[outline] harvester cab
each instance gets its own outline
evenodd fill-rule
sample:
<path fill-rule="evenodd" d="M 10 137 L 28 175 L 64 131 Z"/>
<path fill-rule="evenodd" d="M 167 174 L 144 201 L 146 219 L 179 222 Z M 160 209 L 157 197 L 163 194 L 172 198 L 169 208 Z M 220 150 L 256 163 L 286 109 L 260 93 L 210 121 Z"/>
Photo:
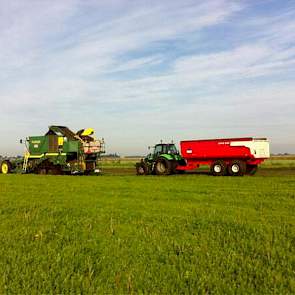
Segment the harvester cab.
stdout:
<path fill-rule="evenodd" d="M 183 160 L 178 151 L 174 143 L 162 143 L 154 145 L 152 153 L 150 153 L 143 159 L 138 163 L 136 163 L 136 170 L 138 175 L 145 175 L 149 174 L 166 175 L 176 173 L 176 168 Z"/>

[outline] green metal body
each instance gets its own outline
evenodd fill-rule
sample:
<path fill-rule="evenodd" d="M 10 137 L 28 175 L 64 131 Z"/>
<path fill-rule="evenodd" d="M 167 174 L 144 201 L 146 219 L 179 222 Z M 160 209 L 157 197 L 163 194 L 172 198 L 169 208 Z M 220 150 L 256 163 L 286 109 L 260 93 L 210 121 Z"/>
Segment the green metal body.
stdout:
<path fill-rule="evenodd" d="M 44 136 L 33 136 L 28 138 L 28 149 L 31 155 L 36 155 L 40 154 L 45 153 L 48 151 L 48 146 L 49 142 L 48 137 Z"/>
<path fill-rule="evenodd" d="M 62 145 L 55 144 L 56 137 L 53 136 L 55 135 L 49 135 L 45 136 L 32 136 L 28 138 L 28 150 L 31 155 L 39 155 L 45 153 L 54 153 L 58 152 L 69 153 L 77 153 L 81 150 L 82 144 L 77 139 L 73 140 L 69 139 L 64 140 Z M 49 144 L 51 140 L 54 144 Z"/>

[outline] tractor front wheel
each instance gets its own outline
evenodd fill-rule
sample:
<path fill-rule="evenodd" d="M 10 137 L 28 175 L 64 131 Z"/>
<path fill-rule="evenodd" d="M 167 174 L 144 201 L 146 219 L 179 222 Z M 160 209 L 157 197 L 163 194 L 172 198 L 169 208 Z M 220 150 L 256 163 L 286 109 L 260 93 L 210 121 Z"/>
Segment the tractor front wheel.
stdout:
<path fill-rule="evenodd" d="M 141 163 L 137 163 L 136 166 L 136 171 L 137 175 L 145 175 L 149 174 L 149 170 L 147 166 L 144 162 L 139 162 Z"/>
<path fill-rule="evenodd" d="M 258 165 L 247 165 L 246 170 L 246 174 L 253 176 L 257 171 L 258 169 Z"/>
<path fill-rule="evenodd" d="M 156 175 L 167 175 L 171 174 L 172 170 L 172 165 L 170 161 L 164 158 L 159 158 L 158 160 L 157 158 L 154 168 Z"/>
<path fill-rule="evenodd" d="M 3 174 L 7 174 L 11 173 L 12 168 L 12 164 L 9 162 L 11 161 L 5 160 L 1 163 L 1 173 Z"/>

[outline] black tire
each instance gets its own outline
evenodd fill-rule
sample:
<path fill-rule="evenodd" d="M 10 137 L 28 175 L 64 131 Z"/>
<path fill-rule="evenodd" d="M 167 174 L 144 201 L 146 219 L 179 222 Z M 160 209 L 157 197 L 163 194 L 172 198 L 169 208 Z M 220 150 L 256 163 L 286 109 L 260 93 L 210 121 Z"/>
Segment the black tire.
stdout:
<path fill-rule="evenodd" d="M 58 165 L 57 166 L 53 166 L 51 167 L 47 170 L 47 174 L 52 175 L 61 175 L 62 173 L 61 167 Z"/>
<path fill-rule="evenodd" d="M 179 166 L 187 166 L 187 164 L 185 160 L 183 159 L 179 160 L 181 161 L 176 161 L 177 165 L 176 168 Z M 186 172 L 186 170 L 181 170 L 175 169 L 175 173 L 178 174 L 185 174 Z"/>
<path fill-rule="evenodd" d="M 1 162 L 0 171 L 3 174 L 10 174 L 12 170 L 12 165 L 9 160 L 5 160 Z"/>
<path fill-rule="evenodd" d="M 238 160 L 234 160 L 230 162 L 228 166 L 228 172 L 230 176 L 243 176 L 246 172 L 246 163 L 244 161 Z"/>
<path fill-rule="evenodd" d="M 178 172 L 179 171 L 175 168 L 177 168 L 179 164 L 176 160 L 174 161 L 172 161 L 171 164 L 171 174 L 177 174 Z"/>
<path fill-rule="evenodd" d="M 176 174 L 185 174 L 187 172 L 184 170 L 176 170 Z"/>
<path fill-rule="evenodd" d="M 44 160 L 43 162 L 39 163 L 34 163 L 33 161 L 33 164 L 34 170 L 33 170 L 35 174 L 45 175 L 48 174 L 49 163 L 48 160 Z"/>
<path fill-rule="evenodd" d="M 158 158 L 155 163 L 154 168 L 156 175 L 170 175 L 172 171 L 172 165 L 171 161 L 168 160 L 164 158 Z"/>
<path fill-rule="evenodd" d="M 46 168 L 38 168 L 36 171 L 36 173 L 42 175 L 46 175 L 48 172 Z"/>
<path fill-rule="evenodd" d="M 60 165 L 55 165 L 48 160 L 45 160 L 36 167 L 35 168 L 35 173 L 43 175 L 61 175 L 62 173 L 62 169 Z"/>
<path fill-rule="evenodd" d="M 141 163 L 137 163 L 136 166 L 136 171 L 137 175 L 147 175 L 148 173 L 148 169 L 147 165 L 143 162 L 139 162 Z"/>
<path fill-rule="evenodd" d="M 246 170 L 246 174 L 251 175 L 251 176 L 255 175 L 258 169 L 258 165 L 247 165 Z"/>
<path fill-rule="evenodd" d="M 227 169 L 225 162 L 221 160 L 216 160 L 218 161 L 215 161 L 211 164 L 210 171 L 213 176 L 225 176 L 227 171 L 226 167 Z"/>

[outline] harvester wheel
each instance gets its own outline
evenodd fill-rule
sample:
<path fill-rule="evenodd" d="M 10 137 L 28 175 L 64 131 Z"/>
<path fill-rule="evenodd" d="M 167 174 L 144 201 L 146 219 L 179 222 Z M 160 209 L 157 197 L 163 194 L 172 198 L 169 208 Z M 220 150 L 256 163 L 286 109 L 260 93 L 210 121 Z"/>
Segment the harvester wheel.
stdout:
<path fill-rule="evenodd" d="M 229 175 L 234 176 L 243 176 L 246 172 L 246 163 L 243 161 L 238 160 L 234 160 L 230 162 L 228 166 L 228 171 Z"/>
<path fill-rule="evenodd" d="M 1 163 L 1 173 L 3 174 L 7 174 L 11 173 L 12 168 L 12 164 L 9 162 L 11 161 L 5 160 Z"/>
<path fill-rule="evenodd" d="M 41 168 L 41 167 L 37 169 L 36 172 L 38 174 L 42 175 L 46 175 L 47 173 L 47 169 L 45 168 Z"/>
<path fill-rule="evenodd" d="M 212 175 L 215 176 L 225 176 L 227 171 L 226 170 L 226 164 L 222 161 L 220 160 L 216 160 L 218 161 L 214 161 L 211 165 L 210 170 Z"/>
<path fill-rule="evenodd" d="M 254 176 L 253 175 L 257 172 L 258 168 L 258 165 L 247 165 L 246 170 L 246 174 Z"/>
<path fill-rule="evenodd" d="M 147 165 L 143 162 L 139 162 L 141 163 L 137 163 L 136 166 L 136 171 L 137 175 L 147 175 L 148 173 L 148 169 Z"/>
<path fill-rule="evenodd" d="M 164 158 L 160 158 L 156 160 L 154 168 L 156 175 L 167 175 L 171 174 L 172 169 L 172 165 L 170 161 Z"/>
<path fill-rule="evenodd" d="M 48 168 L 47 170 L 47 174 L 52 175 L 61 175 L 62 173 L 62 169 L 60 165 L 55 165 L 51 164 Z"/>
<path fill-rule="evenodd" d="M 59 175 L 63 174 L 62 168 L 60 165 L 56 165 L 52 163 L 48 160 L 45 160 L 39 164 L 35 167 L 34 171 L 36 174 L 47 175 L 47 174 L 52 175 Z"/>

